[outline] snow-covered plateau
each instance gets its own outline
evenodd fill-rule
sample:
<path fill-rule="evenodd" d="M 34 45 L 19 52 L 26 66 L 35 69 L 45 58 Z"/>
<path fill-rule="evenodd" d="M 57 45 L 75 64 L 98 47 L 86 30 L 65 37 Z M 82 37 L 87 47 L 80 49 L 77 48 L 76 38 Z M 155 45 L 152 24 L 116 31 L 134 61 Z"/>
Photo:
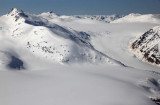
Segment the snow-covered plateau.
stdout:
<path fill-rule="evenodd" d="M 160 66 L 159 68 L 160 60 L 160 33 L 160 14 L 130 14 L 125 16 L 113 15 L 74 15 L 72 16 L 58 15 L 52 12 L 45 12 L 39 15 L 31 14 L 14 8 L 8 13 L 0 17 L 0 105 L 160 105 Z"/>

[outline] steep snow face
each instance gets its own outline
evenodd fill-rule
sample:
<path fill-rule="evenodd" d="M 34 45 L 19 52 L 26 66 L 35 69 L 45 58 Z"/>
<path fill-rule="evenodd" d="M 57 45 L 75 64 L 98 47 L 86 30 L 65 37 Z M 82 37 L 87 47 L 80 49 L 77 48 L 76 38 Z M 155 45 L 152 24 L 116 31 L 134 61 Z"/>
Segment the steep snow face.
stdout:
<path fill-rule="evenodd" d="M 85 32 L 81 32 L 75 31 L 72 29 L 60 26 L 56 24 L 50 22 L 46 19 L 45 18 L 20 11 L 14 8 L 10 13 L 1 17 L 0 18 L 1 27 L 0 34 L 3 39 L 5 37 L 4 36 L 9 38 L 17 44 L 22 46 L 28 51 L 36 56 L 41 57 L 54 62 L 61 63 L 81 63 L 79 62 L 87 63 L 87 62 L 96 64 L 103 63 L 118 65 L 121 65 L 121 63 L 115 60 L 100 52 L 93 47 L 90 42 L 90 35 Z M 53 13 L 48 13 L 51 14 Z"/>
<path fill-rule="evenodd" d="M 159 51 L 160 35 L 160 26 L 156 26 L 158 27 L 153 27 L 155 28 L 151 29 L 142 35 L 142 36 L 132 43 L 131 48 L 132 50 L 130 51 L 133 51 L 138 58 L 144 60 L 142 61 L 146 61 L 150 63 L 160 65 L 160 55 Z"/>
<path fill-rule="evenodd" d="M 145 14 L 147 15 L 136 14 L 132 13 L 132 14 L 127 15 L 123 17 L 113 21 L 110 23 L 133 23 L 138 22 L 136 23 L 140 22 L 147 23 L 145 22 L 152 23 L 160 23 L 160 14 L 154 14 L 156 15 L 152 14 Z"/>

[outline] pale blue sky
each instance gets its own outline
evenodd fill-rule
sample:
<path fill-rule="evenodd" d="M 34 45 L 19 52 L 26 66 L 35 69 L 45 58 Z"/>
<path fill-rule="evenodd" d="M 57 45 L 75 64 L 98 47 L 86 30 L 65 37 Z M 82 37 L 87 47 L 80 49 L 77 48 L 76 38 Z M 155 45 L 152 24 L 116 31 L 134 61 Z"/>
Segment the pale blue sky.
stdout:
<path fill-rule="evenodd" d="M 12 8 L 14 7 L 25 11 L 28 12 L 38 14 L 43 12 L 52 11 L 58 14 L 73 15 L 78 15 L 83 14 L 94 15 L 115 14 L 120 14 L 139 13 L 145 14 L 147 13 L 160 14 L 160 0 L 0 0 L 0 15 L 5 14 Z"/>

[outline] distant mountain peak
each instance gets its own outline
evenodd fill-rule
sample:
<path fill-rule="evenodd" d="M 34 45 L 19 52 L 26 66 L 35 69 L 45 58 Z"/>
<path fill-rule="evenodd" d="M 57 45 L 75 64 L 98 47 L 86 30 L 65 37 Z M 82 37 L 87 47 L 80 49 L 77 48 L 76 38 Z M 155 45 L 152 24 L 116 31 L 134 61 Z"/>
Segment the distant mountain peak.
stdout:
<path fill-rule="evenodd" d="M 114 15 L 74 15 L 76 18 L 87 19 L 95 20 L 104 22 L 109 23 L 112 21 L 113 21 L 122 17 L 124 17 L 117 14 L 112 14 Z"/>
<path fill-rule="evenodd" d="M 56 17 L 61 16 L 57 14 L 52 11 L 48 12 L 44 12 L 39 15 L 40 16 L 51 18 L 52 18 Z"/>
<path fill-rule="evenodd" d="M 48 12 L 48 13 L 53 15 L 60 16 L 60 15 L 55 13 L 52 11 Z"/>
<path fill-rule="evenodd" d="M 21 13 L 23 13 L 23 11 L 16 8 L 12 8 L 10 12 L 7 14 L 11 16 L 16 16 Z"/>
<path fill-rule="evenodd" d="M 132 16 L 139 16 L 143 14 L 138 13 L 131 13 L 127 15 Z"/>
<path fill-rule="evenodd" d="M 53 11 L 48 12 L 50 13 L 54 13 L 55 14 Z"/>

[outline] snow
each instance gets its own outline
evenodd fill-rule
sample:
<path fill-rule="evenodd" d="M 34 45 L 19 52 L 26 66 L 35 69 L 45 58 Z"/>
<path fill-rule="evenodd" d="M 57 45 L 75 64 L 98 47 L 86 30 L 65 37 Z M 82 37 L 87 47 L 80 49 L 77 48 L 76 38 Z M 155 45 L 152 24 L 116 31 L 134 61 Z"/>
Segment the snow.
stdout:
<path fill-rule="evenodd" d="M 91 20 L 98 21 L 109 23 L 113 21 L 122 17 L 124 16 L 116 15 L 117 14 L 111 15 L 74 15 L 70 16 L 62 15 L 58 15 L 52 12 L 45 12 L 38 15 L 39 16 L 40 16 L 49 20 L 60 21 L 69 21 L 67 22 L 72 21 L 76 21 L 74 22 L 79 21 L 83 22 L 87 20 L 89 22 L 90 20 L 92 24 L 93 21 Z"/>
<path fill-rule="evenodd" d="M 101 21 L 104 22 L 109 23 L 113 21 L 122 17 L 124 17 L 119 15 L 113 14 L 115 15 L 75 15 L 74 17 L 81 19 L 89 19 L 97 21 Z"/>
<path fill-rule="evenodd" d="M 160 23 L 160 14 L 143 14 L 145 15 L 131 13 L 131 14 L 128 15 L 121 18 L 115 20 L 110 23 L 136 23 L 134 22 L 138 23 L 140 22 L 145 23 Z"/>
<path fill-rule="evenodd" d="M 0 92 L 0 103 L 4 105 L 11 105 L 9 104 L 15 105 L 19 104 L 28 105 L 54 105 L 52 104 L 60 105 L 64 105 L 62 104 L 69 105 L 101 105 L 105 104 L 114 105 L 156 105 L 145 95 L 154 95 L 154 91 L 150 92 L 146 89 L 141 87 L 138 83 L 144 83 L 144 87 L 146 82 L 147 78 L 154 79 L 159 81 L 159 75 L 154 74 L 138 70 L 126 68 L 122 68 L 106 66 L 89 66 L 83 65 L 83 69 L 81 66 L 65 66 L 52 65 L 49 69 L 34 71 L 4 71 L 0 73 L 0 81 L 1 85 Z M 150 87 L 150 90 L 154 90 L 154 88 L 160 88 L 153 84 L 150 86 L 155 86 L 157 87 Z M 158 93 L 158 91 L 155 92 Z M 149 85 L 151 84 L 146 84 Z"/>
<path fill-rule="evenodd" d="M 159 28 L 160 30 L 159 26 L 158 26 L 154 27 L 155 28 L 149 30 L 143 34 L 143 35 L 138 38 L 132 43 L 131 43 L 130 47 L 131 51 L 132 52 L 140 59 L 143 61 L 156 65 L 160 66 L 159 65 L 159 57 L 158 48 L 158 44 L 160 41 L 160 35 L 159 30 L 160 32 Z"/>
<path fill-rule="evenodd" d="M 150 98 L 160 98 L 160 80 L 159 67 L 148 64 L 136 58 L 129 50 L 130 42 L 141 35 L 148 30 L 160 24 L 152 21 L 139 22 L 142 20 L 137 21 L 137 17 L 135 22 L 126 22 L 108 23 L 95 19 L 90 19 L 90 16 L 85 18 L 85 17 L 78 18 L 75 16 L 60 16 L 51 12 L 43 13 L 39 15 L 34 15 L 18 10 L 15 8 L 8 14 L 0 17 L 0 85 L 0 104 L 5 105 L 73 105 L 156 105 Z M 13 58 L 19 59 L 23 64 L 21 69 L 17 70 L 8 66 L 11 62 Z M 153 21 L 156 18 L 152 17 Z M 135 16 L 140 16 L 139 14 Z"/>
<path fill-rule="evenodd" d="M 117 65 L 121 65 L 120 62 L 115 60 L 111 58 L 106 55 L 100 54 L 102 53 L 98 51 L 90 44 L 89 39 L 90 35 L 89 35 L 82 31 L 81 32 L 73 30 L 69 28 L 63 27 L 56 24 L 50 22 L 46 19 L 41 17 L 20 11 L 14 12 L 17 10 L 13 9 L 8 15 L 5 15 L 1 17 L 2 20 L 7 19 L 9 20 L 3 25 L 2 23 L 2 27 L 9 27 L 8 32 L 10 32 L 9 36 L 8 33 L 6 36 L 10 38 L 16 43 L 16 42 L 21 43 L 22 47 L 29 49 L 30 52 L 35 54 L 37 56 L 45 58 L 53 62 L 60 63 L 81 62 L 83 63 L 88 62 L 95 64 L 102 63 L 107 63 Z M 2 30 L 6 31 L 5 29 Z M 9 24 L 12 23 L 12 25 Z"/>
<path fill-rule="evenodd" d="M 160 41 L 158 44 L 158 51 L 160 55 Z"/>
<path fill-rule="evenodd" d="M 132 41 L 138 37 L 143 34 L 150 29 L 154 27 L 159 25 L 157 22 L 156 24 L 151 22 L 152 23 L 115 23 L 107 24 L 103 22 L 101 22 L 93 21 L 92 24 L 84 24 L 83 22 L 77 21 L 67 22 L 69 21 L 58 21 L 50 20 L 50 21 L 60 25 L 62 26 L 69 27 L 75 30 L 82 31 L 84 31 L 93 36 L 91 38 L 91 43 L 94 47 L 94 48 L 103 53 L 108 55 L 110 57 L 119 61 L 127 66 L 128 66 L 140 69 L 149 70 L 159 70 L 159 68 L 142 62 L 138 59 L 131 53 L 129 51 L 129 46 Z"/>

